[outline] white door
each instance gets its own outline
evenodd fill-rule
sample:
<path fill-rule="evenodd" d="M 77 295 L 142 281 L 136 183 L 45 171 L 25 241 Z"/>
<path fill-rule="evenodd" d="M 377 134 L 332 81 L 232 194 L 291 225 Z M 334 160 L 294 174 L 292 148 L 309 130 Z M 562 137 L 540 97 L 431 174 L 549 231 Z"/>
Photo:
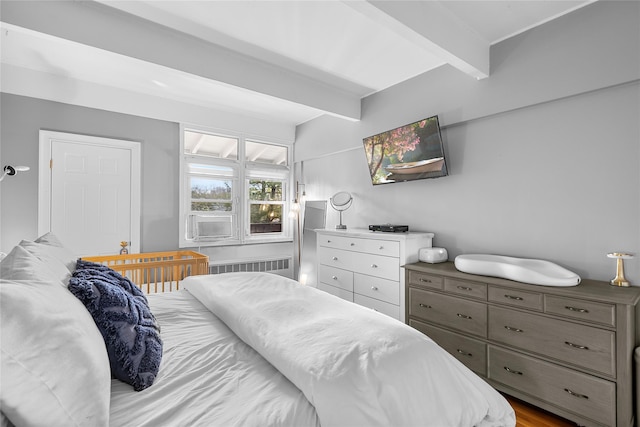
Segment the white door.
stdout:
<path fill-rule="evenodd" d="M 49 230 L 79 256 L 115 254 L 119 253 L 121 240 L 130 243 L 129 252 L 139 252 L 139 143 L 55 132 L 41 131 L 41 167 L 41 178 L 49 177 L 49 183 L 42 183 L 49 189 L 41 189 L 41 226 L 40 235 Z"/>

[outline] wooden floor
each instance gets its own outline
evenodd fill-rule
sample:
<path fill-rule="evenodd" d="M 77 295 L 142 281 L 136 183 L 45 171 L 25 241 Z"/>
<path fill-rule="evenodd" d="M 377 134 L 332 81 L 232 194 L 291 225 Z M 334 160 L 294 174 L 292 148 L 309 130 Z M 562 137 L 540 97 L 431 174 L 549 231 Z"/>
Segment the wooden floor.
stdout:
<path fill-rule="evenodd" d="M 570 421 L 528 404 L 524 402 L 509 396 L 505 396 L 513 408 L 516 414 L 516 427 L 576 427 L 576 424 Z"/>

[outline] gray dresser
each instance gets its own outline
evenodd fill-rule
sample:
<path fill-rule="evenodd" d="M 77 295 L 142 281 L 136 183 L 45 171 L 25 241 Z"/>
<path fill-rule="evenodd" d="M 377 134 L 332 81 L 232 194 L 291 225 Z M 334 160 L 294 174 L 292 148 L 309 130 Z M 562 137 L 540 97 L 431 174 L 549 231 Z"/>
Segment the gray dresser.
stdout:
<path fill-rule="evenodd" d="M 364 229 L 336 230 L 321 229 L 316 231 L 317 237 L 317 269 L 318 273 L 317 288 L 342 298 L 373 309 L 404 322 L 405 311 L 404 276 L 401 269 L 401 265 L 418 261 L 419 248 L 431 247 L 434 234 L 422 232 L 374 232 Z"/>
<path fill-rule="evenodd" d="M 576 287 L 552 287 L 531 285 L 498 278 L 460 273 L 452 263 L 432 264 L 419 262 L 405 266 L 406 323 L 429 336 L 455 357 L 499 390 L 585 426 L 632 426 L 634 422 L 634 404 L 633 357 L 635 348 L 640 342 L 638 329 L 640 288 L 616 288 L 603 281 L 584 280 Z"/>

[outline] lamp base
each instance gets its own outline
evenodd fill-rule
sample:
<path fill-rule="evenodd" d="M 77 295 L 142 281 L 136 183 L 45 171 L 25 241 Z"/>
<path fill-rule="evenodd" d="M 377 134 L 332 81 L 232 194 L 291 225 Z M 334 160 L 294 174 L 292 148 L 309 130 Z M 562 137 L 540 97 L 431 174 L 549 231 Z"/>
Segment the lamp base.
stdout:
<path fill-rule="evenodd" d="M 346 230 L 348 226 L 341 224 L 335 226 L 335 229 L 342 230 Z"/>
<path fill-rule="evenodd" d="M 623 280 L 617 279 L 613 279 L 610 281 L 610 285 L 612 286 L 625 287 L 630 287 L 630 282 L 626 280 L 622 279 Z"/>

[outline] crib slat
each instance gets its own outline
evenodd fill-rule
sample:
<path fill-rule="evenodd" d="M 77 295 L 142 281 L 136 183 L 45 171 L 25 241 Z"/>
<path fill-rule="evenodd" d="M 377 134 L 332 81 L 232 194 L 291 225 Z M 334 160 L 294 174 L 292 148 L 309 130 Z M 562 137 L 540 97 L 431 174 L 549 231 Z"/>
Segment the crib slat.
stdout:
<path fill-rule="evenodd" d="M 209 257 L 205 255 L 194 251 L 168 251 L 137 254 L 129 254 L 102 256 L 85 257 L 81 259 L 106 265 L 128 278 L 144 292 L 146 287 L 146 294 L 152 293 L 178 290 L 180 281 L 190 275 L 197 275 L 208 274 Z M 175 290 L 172 281 L 176 281 Z"/>

